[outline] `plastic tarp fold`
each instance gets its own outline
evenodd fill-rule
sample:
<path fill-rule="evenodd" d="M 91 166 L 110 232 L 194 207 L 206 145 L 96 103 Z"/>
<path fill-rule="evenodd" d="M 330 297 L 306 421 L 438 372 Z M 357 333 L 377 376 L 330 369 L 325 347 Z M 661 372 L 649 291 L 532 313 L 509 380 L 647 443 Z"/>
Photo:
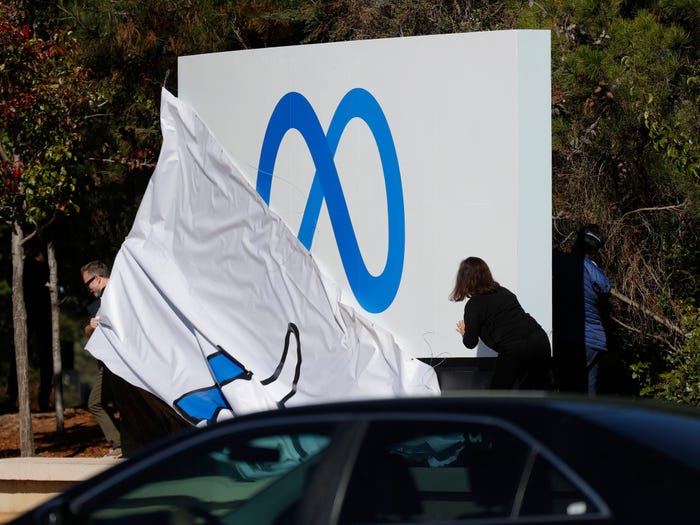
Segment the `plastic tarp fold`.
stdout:
<path fill-rule="evenodd" d="M 102 300 L 99 325 L 86 347 L 113 372 L 132 384 L 154 393 L 194 424 L 204 424 L 249 412 L 287 406 L 350 399 L 438 394 L 439 390 L 434 369 L 401 351 L 391 334 L 337 300 L 332 283 L 326 283 L 312 256 L 279 217 L 271 211 L 194 111 L 164 89 L 161 104 L 162 150 L 130 232 L 117 255 Z"/>

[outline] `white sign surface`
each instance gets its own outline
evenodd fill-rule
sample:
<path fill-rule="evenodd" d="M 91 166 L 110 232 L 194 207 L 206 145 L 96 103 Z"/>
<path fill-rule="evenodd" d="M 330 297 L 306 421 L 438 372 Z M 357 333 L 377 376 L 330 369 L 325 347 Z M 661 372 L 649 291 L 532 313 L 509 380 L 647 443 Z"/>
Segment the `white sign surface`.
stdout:
<path fill-rule="evenodd" d="M 231 52 L 181 57 L 178 64 L 178 97 L 192 106 L 244 172 L 246 178 L 312 253 L 321 271 L 338 286 L 339 299 L 393 334 L 401 348 L 417 357 L 459 357 L 490 354 L 489 349 L 465 350 L 454 325 L 462 317 L 463 305 L 448 301 L 459 262 L 469 255 L 486 259 L 497 281 L 516 293 L 523 307 L 551 333 L 551 201 L 550 36 L 548 31 L 504 31 L 362 41 Z"/>

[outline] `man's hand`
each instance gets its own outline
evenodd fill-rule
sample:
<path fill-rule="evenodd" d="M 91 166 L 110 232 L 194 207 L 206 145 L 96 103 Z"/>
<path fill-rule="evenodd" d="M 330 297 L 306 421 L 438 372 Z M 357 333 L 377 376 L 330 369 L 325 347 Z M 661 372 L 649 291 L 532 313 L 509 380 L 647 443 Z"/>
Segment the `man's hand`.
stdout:
<path fill-rule="evenodd" d="M 97 327 L 99 323 L 99 316 L 97 316 L 90 319 L 84 330 L 86 335 L 90 337 Z"/>

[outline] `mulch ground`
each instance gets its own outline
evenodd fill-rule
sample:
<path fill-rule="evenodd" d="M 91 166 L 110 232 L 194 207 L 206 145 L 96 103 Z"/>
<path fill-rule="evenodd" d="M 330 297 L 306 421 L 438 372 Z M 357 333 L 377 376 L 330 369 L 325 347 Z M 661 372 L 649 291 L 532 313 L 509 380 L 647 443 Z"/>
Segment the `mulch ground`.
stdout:
<path fill-rule="evenodd" d="M 44 412 L 32 413 L 33 438 L 36 456 L 51 457 L 103 457 L 110 448 L 94 418 L 87 410 L 79 408 L 69 408 L 64 411 L 64 428 L 62 433 L 56 432 L 56 415 L 52 412 Z M 19 417 L 17 413 L 6 413 L 0 415 L 0 458 L 20 457 Z"/>

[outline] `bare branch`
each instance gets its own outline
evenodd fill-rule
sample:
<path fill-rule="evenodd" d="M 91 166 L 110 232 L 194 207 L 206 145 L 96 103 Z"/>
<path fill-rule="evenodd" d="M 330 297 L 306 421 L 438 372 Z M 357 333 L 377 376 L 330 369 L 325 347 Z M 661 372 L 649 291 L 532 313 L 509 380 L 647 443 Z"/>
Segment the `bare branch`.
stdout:
<path fill-rule="evenodd" d="M 676 325 L 669 320 L 656 314 L 642 305 L 613 289 L 611 295 L 625 303 L 639 310 L 659 323 L 661 323 L 672 331 L 684 336 L 684 332 Z"/>
<path fill-rule="evenodd" d="M 38 232 L 39 231 L 35 230 L 21 238 L 20 245 L 22 246 L 28 242 L 30 240 L 37 235 Z"/>
<path fill-rule="evenodd" d="M 664 344 L 669 350 L 675 353 L 679 350 L 674 346 L 666 339 L 660 336 L 652 334 L 646 333 L 642 335 L 657 340 Z M 638 334 L 642 334 L 642 331 L 638 329 L 626 324 L 616 317 L 612 316 L 612 320 L 619 325 L 628 331 L 633 332 Z"/>
<path fill-rule="evenodd" d="M 528 5 L 529 3 L 529 7 L 531 7 L 535 6 L 540 9 L 543 13 L 547 14 L 547 12 L 545 8 L 540 4 L 537 2 L 533 0 L 529 0 Z"/>
<path fill-rule="evenodd" d="M 235 17 L 234 18 L 232 25 L 232 29 L 237 39 L 243 48 L 244 49 L 248 49 L 248 46 L 245 41 L 243 37 L 237 24 L 237 21 Z"/>
<path fill-rule="evenodd" d="M 10 162 L 10 158 L 7 155 L 3 147 L 2 148 L 2 144 L 0 144 L 0 159 L 4 162 Z"/>
<path fill-rule="evenodd" d="M 682 203 L 677 205 L 673 205 L 654 207 L 648 207 L 640 208 L 626 212 L 619 218 L 622 219 L 629 215 L 638 213 L 647 212 L 655 212 L 671 210 L 681 210 L 687 207 L 687 200 Z"/>
<path fill-rule="evenodd" d="M 114 159 L 100 158 L 91 157 L 87 159 L 91 161 L 100 162 L 106 164 L 119 164 L 123 165 L 127 164 L 127 162 L 116 160 Z M 157 163 L 152 162 L 148 162 L 144 161 L 139 163 L 139 167 L 148 168 L 155 168 Z"/>
<path fill-rule="evenodd" d="M 114 115 L 111 113 L 95 113 L 97 114 L 87 115 L 84 118 L 84 120 L 86 120 L 94 118 L 108 117 L 112 117 Z"/>

